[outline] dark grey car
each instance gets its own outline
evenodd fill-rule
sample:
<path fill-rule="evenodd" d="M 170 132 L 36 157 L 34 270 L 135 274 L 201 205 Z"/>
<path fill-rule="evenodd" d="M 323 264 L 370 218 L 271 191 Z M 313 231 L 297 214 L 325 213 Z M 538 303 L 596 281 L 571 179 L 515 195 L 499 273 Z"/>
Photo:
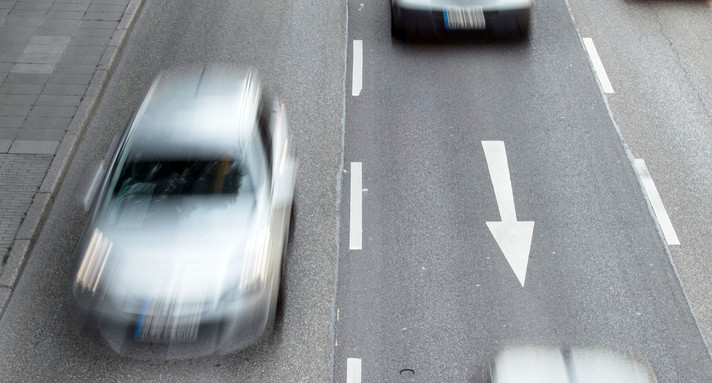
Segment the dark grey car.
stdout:
<path fill-rule="evenodd" d="M 253 71 L 218 65 L 168 70 L 158 76 L 125 132 L 99 191 L 83 236 L 77 249 L 78 261 L 73 293 L 79 309 L 106 331 L 104 336 L 117 351 L 127 351 L 126 345 L 156 344 L 191 350 L 189 356 L 215 351 L 226 352 L 245 347 L 258 340 L 274 321 L 284 252 L 287 244 L 295 182 L 296 160 L 294 146 L 282 106 L 267 97 L 257 76 Z"/>

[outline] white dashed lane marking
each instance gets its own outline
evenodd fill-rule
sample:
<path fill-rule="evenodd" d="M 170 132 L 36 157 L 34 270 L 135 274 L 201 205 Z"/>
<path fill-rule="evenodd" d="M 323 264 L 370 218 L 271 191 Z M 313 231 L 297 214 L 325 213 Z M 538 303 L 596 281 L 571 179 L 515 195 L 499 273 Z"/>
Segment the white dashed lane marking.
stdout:
<path fill-rule="evenodd" d="M 591 38 L 583 38 L 582 40 L 591 60 L 594 70 L 598 78 L 602 88 L 605 93 L 614 93 L 614 91 L 598 54 L 594 44 Z"/>
<path fill-rule="evenodd" d="M 680 245 L 679 240 L 669 217 L 664 206 L 661 198 L 643 159 L 634 159 L 635 166 L 643 184 L 646 193 L 657 219 L 668 245 Z"/>

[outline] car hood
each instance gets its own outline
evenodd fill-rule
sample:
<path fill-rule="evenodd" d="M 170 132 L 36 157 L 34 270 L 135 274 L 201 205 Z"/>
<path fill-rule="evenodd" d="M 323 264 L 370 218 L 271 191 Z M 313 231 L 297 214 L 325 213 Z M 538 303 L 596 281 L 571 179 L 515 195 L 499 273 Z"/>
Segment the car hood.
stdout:
<path fill-rule="evenodd" d="M 140 313 L 147 304 L 158 302 L 200 307 L 213 304 L 238 284 L 242 268 L 250 266 L 251 249 L 259 235 L 262 218 L 243 206 L 220 206 L 207 204 L 178 216 L 164 212 L 152 217 L 150 223 L 132 227 L 109 225 L 106 219 L 97 223 L 94 237 L 98 231 L 106 249 L 103 270 L 93 272 L 98 275 L 95 282 L 104 297 L 109 299 L 113 305 L 128 313 Z"/>

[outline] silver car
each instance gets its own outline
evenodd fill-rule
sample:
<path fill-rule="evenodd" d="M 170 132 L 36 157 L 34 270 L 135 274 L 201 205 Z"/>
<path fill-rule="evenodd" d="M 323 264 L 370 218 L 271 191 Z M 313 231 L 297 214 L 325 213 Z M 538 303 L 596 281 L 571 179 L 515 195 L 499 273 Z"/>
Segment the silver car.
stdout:
<path fill-rule="evenodd" d="M 404 39 L 413 36 L 468 37 L 522 38 L 528 36 L 531 9 L 533 4 L 533 0 L 391 0 L 391 30 L 394 37 Z"/>
<path fill-rule="evenodd" d="M 77 249 L 77 265 L 72 294 L 81 312 L 104 328 L 123 328 L 118 332 L 124 339 L 108 341 L 118 351 L 126 350 L 120 344 L 203 345 L 198 353 L 231 351 L 251 345 L 271 326 L 275 318 L 283 257 L 286 250 L 295 184 L 295 149 L 283 107 L 267 96 L 255 72 L 216 65 L 169 70 L 160 74 L 127 127 L 96 197 L 85 231 Z"/>

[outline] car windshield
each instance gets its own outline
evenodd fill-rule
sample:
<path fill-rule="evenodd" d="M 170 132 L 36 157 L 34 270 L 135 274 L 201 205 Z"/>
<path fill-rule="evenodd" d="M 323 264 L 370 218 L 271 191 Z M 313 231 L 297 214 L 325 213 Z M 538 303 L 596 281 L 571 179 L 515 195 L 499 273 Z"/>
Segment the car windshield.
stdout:
<path fill-rule="evenodd" d="M 222 157 L 193 159 L 171 159 L 129 158 L 121 169 L 110 190 L 108 212 L 108 223 L 122 227 L 131 227 L 142 226 L 145 221 L 153 219 L 166 219 L 176 215 L 184 217 L 194 210 L 239 203 L 244 206 L 254 206 L 256 196 L 253 183 L 248 173 L 248 169 L 242 156 L 220 156 Z"/>

